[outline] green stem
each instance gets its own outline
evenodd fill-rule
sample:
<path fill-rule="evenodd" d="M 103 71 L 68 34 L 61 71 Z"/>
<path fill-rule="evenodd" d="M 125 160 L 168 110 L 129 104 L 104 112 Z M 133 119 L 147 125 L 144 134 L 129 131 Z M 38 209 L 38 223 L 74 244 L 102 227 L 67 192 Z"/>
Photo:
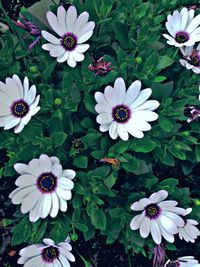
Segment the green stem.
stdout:
<path fill-rule="evenodd" d="M 129 267 L 132 267 L 130 256 L 128 253 L 128 261 Z"/>
<path fill-rule="evenodd" d="M 49 126 L 47 123 L 35 117 L 33 117 L 35 120 L 45 125 L 45 126 Z"/>

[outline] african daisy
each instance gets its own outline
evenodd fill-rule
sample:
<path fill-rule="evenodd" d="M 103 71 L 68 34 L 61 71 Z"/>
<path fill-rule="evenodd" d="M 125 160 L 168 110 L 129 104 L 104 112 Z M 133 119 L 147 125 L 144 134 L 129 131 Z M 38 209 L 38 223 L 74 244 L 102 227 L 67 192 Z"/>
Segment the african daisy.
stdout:
<path fill-rule="evenodd" d="M 69 245 L 70 240 L 69 238 L 64 241 L 66 242 L 62 242 L 58 244 L 57 244 L 51 239 L 46 238 L 44 239 L 43 240 L 43 244 L 36 244 L 28 246 L 20 250 L 19 254 L 21 256 L 18 261 L 18 264 L 24 264 L 24 267 L 34 266 L 43 267 L 41 266 L 50 267 L 70 267 L 70 265 L 69 261 L 74 262 L 75 258 L 71 252 L 72 248 L 70 244 Z"/>
<path fill-rule="evenodd" d="M 176 260 L 177 261 L 172 261 L 168 260 L 164 266 L 165 267 L 200 267 L 200 265 L 198 261 L 192 256 L 183 256 L 185 257 L 181 257 Z"/>
<path fill-rule="evenodd" d="M 154 121 L 158 119 L 158 114 L 153 111 L 159 106 L 159 102 L 155 100 L 147 100 L 150 96 L 153 91 L 149 88 L 145 89 L 141 91 L 141 82 L 138 80 L 132 83 L 126 92 L 126 86 L 123 78 L 117 78 L 114 84 L 114 88 L 110 86 L 106 86 L 104 93 L 98 92 L 95 93 L 95 97 L 97 104 L 95 107 L 96 112 L 100 114 L 95 118 L 100 125 L 100 131 L 103 132 L 109 131 L 109 134 L 112 139 L 116 139 L 118 136 L 125 141 L 129 139 L 129 134 L 137 138 L 142 138 L 144 135 L 143 131 L 148 131 L 152 128 L 148 122 Z"/>
<path fill-rule="evenodd" d="M 187 69 L 191 69 L 194 73 L 199 74 L 200 74 L 200 43 L 195 50 L 193 46 L 189 47 L 181 47 L 181 49 L 180 49 L 184 57 L 184 59 L 180 59 L 180 61 L 181 65 L 187 68 Z"/>
<path fill-rule="evenodd" d="M 93 21 L 88 22 L 89 16 L 88 12 L 82 12 L 77 18 L 77 11 L 74 6 L 70 6 L 66 13 L 66 11 L 63 6 L 59 6 L 57 10 L 57 16 L 51 12 L 47 12 L 47 19 L 51 27 L 56 33 L 60 37 L 58 38 L 46 31 L 42 31 L 42 35 L 49 43 L 42 45 L 42 49 L 49 51 L 50 55 L 57 58 L 57 61 L 61 63 L 66 61 L 70 67 L 75 67 L 77 63 L 84 60 L 84 52 L 90 48 L 89 44 L 82 44 L 85 42 L 92 36 L 95 25 Z"/>
<path fill-rule="evenodd" d="M 166 34 L 162 35 L 168 40 L 167 43 L 174 46 L 178 47 L 187 46 L 193 46 L 196 42 L 200 41 L 200 14 L 195 17 L 194 16 L 194 10 L 188 10 L 186 7 L 182 8 L 181 12 L 175 10 L 172 15 L 170 13 L 167 18 L 166 27 L 170 35 Z"/>
<path fill-rule="evenodd" d="M 38 105 L 40 96 L 36 96 L 36 88 L 33 84 L 29 89 L 29 81 L 27 77 L 24 78 L 23 86 L 17 75 L 13 75 L 12 78 L 6 78 L 6 83 L 0 82 L 0 127 L 4 127 L 4 131 L 13 128 L 15 133 L 20 133 L 28 123 L 31 119 L 31 117 L 35 115 L 40 109 Z"/>
<path fill-rule="evenodd" d="M 174 235 L 178 233 L 178 227 L 184 227 L 184 220 L 178 215 L 186 215 L 186 210 L 181 208 L 177 207 L 178 202 L 171 200 L 164 200 L 168 197 L 168 192 L 164 190 L 161 190 L 156 193 L 154 193 L 148 198 L 144 198 L 136 202 L 131 205 L 131 209 L 135 211 L 142 211 L 142 213 L 135 216 L 132 220 L 129 227 L 133 230 L 139 229 L 141 237 L 145 238 L 149 237 L 150 232 L 153 239 L 156 244 L 161 244 L 162 236 L 169 242 L 174 243 Z"/>
<path fill-rule="evenodd" d="M 12 204 L 21 204 L 21 212 L 24 214 L 29 212 L 29 217 L 30 221 L 34 222 L 41 218 L 45 218 L 49 215 L 52 217 L 56 217 L 58 213 L 59 209 L 64 212 L 67 210 L 67 200 L 70 200 L 72 196 L 71 190 L 73 189 L 74 185 L 72 181 L 76 175 L 75 171 L 69 169 L 63 170 L 59 160 L 57 157 L 50 157 L 44 154 L 42 154 L 38 159 L 34 159 L 29 162 L 28 165 L 20 163 L 14 165 L 15 170 L 20 174 L 15 183 L 18 187 L 9 196 L 12 200 Z"/>

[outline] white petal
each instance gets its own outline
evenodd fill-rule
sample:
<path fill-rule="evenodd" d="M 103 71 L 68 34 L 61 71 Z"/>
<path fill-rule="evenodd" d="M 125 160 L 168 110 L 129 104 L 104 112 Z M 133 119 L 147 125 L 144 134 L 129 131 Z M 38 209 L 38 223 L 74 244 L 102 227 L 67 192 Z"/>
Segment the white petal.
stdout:
<path fill-rule="evenodd" d="M 77 18 L 77 12 L 75 7 L 74 6 L 70 6 L 67 11 L 66 20 L 67 26 L 67 30 L 68 32 L 72 32 L 74 27 L 75 22 Z"/>
<path fill-rule="evenodd" d="M 16 189 L 12 192 L 11 193 L 9 196 L 11 198 L 12 196 L 12 203 L 15 204 L 20 204 L 24 198 L 25 197 L 35 189 L 35 186 L 31 186 L 23 188 L 18 188 Z"/>
<path fill-rule="evenodd" d="M 21 81 L 18 76 L 19 75 L 15 75 L 14 73 L 13 77 L 12 77 L 18 87 L 19 93 L 20 94 L 20 98 L 23 99 L 23 87 Z"/>
<path fill-rule="evenodd" d="M 57 193 L 52 193 L 51 196 L 52 200 L 52 204 L 50 214 L 51 217 L 55 218 L 57 216 L 59 209 L 59 203 L 58 198 L 56 194 Z"/>
<path fill-rule="evenodd" d="M 151 233 L 152 237 L 156 244 L 160 244 L 161 242 L 162 237 L 161 236 L 161 232 L 159 227 L 156 221 L 151 221 Z"/>
<path fill-rule="evenodd" d="M 73 56 L 74 61 L 79 62 L 83 61 L 85 57 L 82 53 L 80 53 L 75 50 L 71 52 L 72 58 Z"/>
<path fill-rule="evenodd" d="M 57 194 L 59 198 L 61 198 L 65 200 L 70 200 L 72 196 L 71 191 L 65 190 L 61 189 L 63 188 L 57 187 L 56 190 L 56 194 Z"/>
<path fill-rule="evenodd" d="M 13 116 L 11 115 L 6 116 L 0 117 L 0 127 L 3 127 L 10 122 L 13 118 Z"/>
<path fill-rule="evenodd" d="M 30 106 L 30 109 L 34 109 L 38 106 L 40 99 L 40 95 L 38 95 Z"/>
<path fill-rule="evenodd" d="M 134 112 L 135 111 L 144 110 L 148 110 L 153 111 L 159 107 L 160 103 L 158 101 L 154 100 L 149 100 L 139 106 L 131 110 Z"/>
<path fill-rule="evenodd" d="M 76 46 L 76 48 L 77 52 L 82 53 L 86 52 L 89 48 L 91 46 L 88 44 L 80 44 Z"/>
<path fill-rule="evenodd" d="M 142 221 L 143 220 L 145 215 L 144 214 L 146 213 L 143 212 L 142 214 L 138 215 L 137 215 L 131 220 L 130 227 L 132 230 L 136 230 L 139 229 L 140 226 Z"/>
<path fill-rule="evenodd" d="M 61 261 L 62 266 L 69 267 L 70 267 L 69 261 L 61 254 L 59 256 L 60 263 Z"/>
<path fill-rule="evenodd" d="M 181 11 L 180 13 L 181 15 L 181 29 L 185 29 L 186 25 L 188 21 L 188 17 L 189 13 L 188 14 L 188 9 L 184 7 Z"/>
<path fill-rule="evenodd" d="M 73 57 L 72 53 L 69 53 L 69 56 L 67 62 L 70 67 L 74 68 L 76 66 L 76 62 Z"/>
<path fill-rule="evenodd" d="M 81 44 L 85 42 L 93 35 L 93 31 L 89 31 L 85 33 L 78 38 L 78 44 Z"/>
<path fill-rule="evenodd" d="M 44 238 L 43 241 L 44 244 L 48 246 L 55 245 L 55 243 L 52 239 L 48 238 Z"/>
<path fill-rule="evenodd" d="M 106 113 L 104 112 L 108 113 L 111 113 L 112 111 L 111 107 L 108 105 L 107 105 L 100 103 L 101 104 L 97 104 L 95 107 L 96 112 L 99 113 Z"/>
<path fill-rule="evenodd" d="M 140 203 L 142 202 L 137 201 L 135 202 L 131 205 L 131 210 L 138 211 L 144 210 L 144 208 L 145 206 Z"/>
<path fill-rule="evenodd" d="M 75 171 L 70 169 L 66 169 L 65 171 L 64 169 L 61 175 L 63 177 L 65 177 L 71 180 L 75 178 L 76 174 L 76 172 Z"/>
<path fill-rule="evenodd" d="M 151 125 L 145 121 L 141 120 L 137 119 L 139 120 L 135 120 L 135 125 L 136 123 L 135 128 L 137 128 L 137 130 L 142 131 L 147 131 L 151 130 Z"/>
<path fill-rule="evenodd" d="M 80 37 L 89 32 L 93 32 L 95 25 L 96 24 L 92 21 L 91 21 L 87 23 L 81 27 L 77 35 L 79 36 L 77 37 Z"/>
<path fill-rule="evenodd" d="M 75 262 L 75 258 L 72 253 L 65 249 L 61 247 L 59 249 L 62 255 L 66 257 L 66 258 L 72 262 Z"/>
<path fill-rule="evenodd" d="M 39 190 L 35 189 L 35 190 L 25 197 L 24 198 L 22 201 L 21 210 L 22 213 L 24 214 L 28 212 L 34 208 L 38 201 L 41 194 Z"/>
<path fill-rule="evenodd" d="M 100 124 L 108 124 L 112 122 L 113 120 L 113 118 L 111 114 L 109 113 L 102 113 L 98 115 L 96 119 L 96 121 Z"/>
<path fill-rule="evenodd" d="M 39 158 L 40 169 L 44 172 L 51 172 L 52 168 L 52 163 L 50 159 L 46 154 L 42 154 Z"/>
<path fill-rule="evenodd" d="M 123 78 L 117 78 L 115 81 L 114 86 L 114 90 L 115 88 L 116 95 L 118 99 L 118 103 L 121 104 L 122 104 L 125 98 L 126 92 L 126 86 L 124 81 Z"/>
<path fill-rule="evenodd" d="M 29 246 L 24 248 L 20 250 L 19 255 L 23 257 L 27 257 L 27 258 L 36 256 L 41 254 L 41 248 L 42 246 L 35 245 L 31 245 Z"/>
<path fill-rule="evenodd" d="M 28 168 L 27 164 L 17 163 L 15 165 L 14 163 L 14 168 L 16 171 L 17 172 L 20 174 L 23 174 L 28 172 Z"/>
<path fill-rule="evenodd" d="M 102 124 L 99 126 L 99 130 L 102 132 L 105 132 L 109 130 L 110 124 Z"/>
<path fill-rule="evenodd" d="M 11 110 L 9 106 L 5 104 L 4 106 L 4 104 L 0 104 L 0 116 L 6 116 L 11 114 Z"/>
<path fill-rule="evenodd" d="M 30 111 L 26 116 L 22 118 L 20 124 L 17 126 L 20 127 L 20 131 L 22 127 L 22 130 L 26 124 L 27 125 L 31 119 L 32 117 L 30 113 Z M 15 129 L 15 134 L 17 130 L 18 129 Z M 19 129 L 18 130 L 19 132 Z"/>
<path fill-rule="evenodd" d="M 140 226 L 140 233 L 141 237 L 146 238 L 147 238 L 150 232 L 151 226 L 151 222 L 149 218 L 145 217 L 144 218 L 141 223 Z"/>
<path fill-rule="evenodd" d="M 125 105 L 129 105 L 137 98 L 139 93 L 141 89 L 141 82 L 138 80 L 137 80 L 131 84 L 127 91 L 126 96 L 124 102 Z"/>
<path fill-rule="evenodd" d="M 64 54 L 66 50 L 60 45 L 54 45 L 54 46 L 50 51 L 50 55 L 53 57 L 60 57 Z"/>
<path fill-rule="evenodd" d="M 27 101 L 29 105 L 32 104 L 35 99 L 36 95 L 36 86 L 34 85 L 33 84 L 30 88 L 29 92 L 28 93 L 27 99 L 24 100 L 28 100 Z"/>
<path fill-rule="evenodd" d="M 112 139 L 116 139 L 118 137 L 117 124 L 118 126 L 117 122 L 113 121 L 110 126 L 109 129 L 109 134 Z"/>
<path fill-rule="evenodd" d="M 39 198 L 37 203 L 34 208 L 30 211 L 29 216 L 30 221 L 33 222 L 37 221 L 40 217 L 40 204 L 43 198 L 43 197 L 42 193 Z"/>
<path fill-rule="evenodd" d="M 66 12 L 63 6 L 61 5 L 60 5 L 57 10 L 57 17 L 59 25 L 63 33 L 66 33 L 67 32 L 66 17 Z"/>
<path fill-rule="evenodd" d="M 165 200 L 167 201 L 160 202 L 159 205 L 162 209 L 166 209 L 170 207 L 172 208 L 176 206 L 178 203 L 177 201 L 169 200 Z"/>
<path fill-rule="evenodd" d="M 144 136 L 143 132 L 139 130 L 135 127 L 135 123 L 134 119 L 132 119 L 127 123 L 126 122 L 125 126 L 127 130 L 129 133 L 130 134 L 133 136 L 137 138 L 143 138 Z"/>
<path fill-rule="evenodd" d="M 166 199 L 168 195 L 168 192 L 165 190 L 161 190 L 157 192 L 152 194 L 149 199 L 153 202 L 156 203 L 158 203 Z"/>
<path fill-rule="evenodd" d="M 178 215 L 175 213 L 167 211 L 164 211 L 163 214 L 168 217 L 175 222 L 178 227 L 184 227 L 185 223 L 183 219 Z"/>
<path fill-rule="evenodd" d="M 28 164 L 29 172 L 35 175 L 36 176 L 40 176 L 38 175 L 42 174 L 42 170 L 40 168 L 39 161 L 38 159 L 35 159 L 31 160 Z"/>
<path fill-rule="evenodd" d="M 149 122 L 154 121 L 158 119 L 158 114 L 154 112 L 146 110 L 142 111 L 139 111 L 132 113 L 132 118 L 134 121 L 134 118 L 143 120 Z"/>
<path fill-rule="evenodd" d="M 60 198 L 58 194 L 57 194 L 59 202 L 59 206 L 61 211 L 66 212 L 67 210 L 67 203 L 65 199 Z"/>
<path fill-rule="evenodd" d="M 54 14 L 50 11 L 48 11 L 47 14 L 47 18 L 48 22 L 51 27 L 56 33 L 62 37 L 62 36 L 65 32 L 63 30 L 60 26 L 58 22 L 58 20 L 55 14 Z"/>
<path fill-rule="evenodd" d="M 44 31 L 41 32 L 43 37 L 49 42 L 53 44 L 57 44 L 56 45 L 60 44 L 60 40 L 51 34 L 46 31 L 42 30 Z"/>
<path fill-rule="evenodd" d="M 28 174 L 21 174 L 23 175 L 19 176 L 15 182 L 16 185 L 19 186 L 24 187 L 28 186 L 33 185 L 36 183 L 36 177 L 32 175 Z"/>
<path fill-rule="evenodd" d="M 166 230 L 170 233 L 172 234 L 176 234 L 178 233 L 178 229 L 175 223 L 176 222 L 174 222 L 169 218 L 164 215 L 161 214 L 159 218 L 159 220 L 161 224 L 165 229 Z"/>
<path fill-rule="evenodd" d="M 114 88 L 113 88 L 110 86 L 106 86 L 105 90 L 104 91 L 104 95 L 107 102 L 108 103 L 113 107 L 118 104 L 119 104 L 119 102 L 115 91 Z"/>
<path fill-rule="evenodd" d="M 127 130 L 124 124 L 118 124 L 117 127 L 117 131 L 119 136 L 122 140 L 127 141 L 129 137 L 128 131 Z"/>
<path fill-rule="evenodd" d="M 57 62 L 62 63 L 68 60 L 69 56 L 69 52 L 67 51 L 65 51 L 62 55 L 57 58 Z"/>
<path fill-rule="evenodd" d="M 14 117 L 7 123 L 6 124 L 4 127 L 4 130 L 8 130 L 14 127 L 20 122 L 20 118 L 16 118 Z"/>
<path fill-rule="evenodd" d="M 58 184 L 62 189 L 66 190 L 70 190 L 74 188 L 74 183 L 70 180 L 66 178 L 59 178 L 58 180 Z"/>
<path fill-rule="evenodd" d="M 169 232 L 165 230 L 165 227 L 164 229 L 158 220 L 157 222 L 158 224 L 162 235 L 168 242 L 173 243 L 174 243 L 174 235 L 169 233 Z"/>
<path fill-rule="evenodd" d="M 130 107 L 132 108 L 130 109 L 133 109 L 143 104 L 150 96 L 152 92 L 153 91 L 149 88 L 147 89 L 145 89 L 140 92 L 138 96 L 135 100 L 136 101 L 132 102 Z"/>
<path fill-rule="evenodd" d="M 95 96 L 95 101 L 96 99 L 97 103 L 101 103 L 107 105 L 108 105 L 108 103 L 105 98 L 104 94 L 100 92 L 96 92 L 94 96 Z"/>
<path fill-rule="evenodd" d="M 47 194 L 43 195 L 43 198 L 41 202 L 40 203 L 40 208 L 39 206 L 40 212 L 40 217 L 44 219 L 45 218 L 49 215 L 51 208 L 52 205 L 51 200 L 51 194 Z"/>
<path fill-rule="evenodd" d="M 200 14 L 196 16 L 190 23 L 187 28 L 187 31 L 190 33 L 194 31 L 200 24 Z"/>
<path fill-rule="evenodd" d="M 54 175 L 58 177 L 58 175 L 59 177 L 62 172 L 62 166 L 59 164 L 54 164 L 52 168 L 52 171 Z"/>
<path fill-rule="evenodd" d="M 7 91 L 9 95 L 9 97 L 15 100 L 18 99 L 20 99 L 20 93 L 18 87 L 14 81 L 14 80 L 10 78 L 6 78 L 6 83 Z"/>
<path fill-rule="evenodd" d="M 88 12 L 84 12 L 80 14 L 77 19 L 74 25 L 74 29 L 73 30 L 75 34 L 78 34 L 82 26 L 86 24 L 88 22 L 89 16 Z"/>

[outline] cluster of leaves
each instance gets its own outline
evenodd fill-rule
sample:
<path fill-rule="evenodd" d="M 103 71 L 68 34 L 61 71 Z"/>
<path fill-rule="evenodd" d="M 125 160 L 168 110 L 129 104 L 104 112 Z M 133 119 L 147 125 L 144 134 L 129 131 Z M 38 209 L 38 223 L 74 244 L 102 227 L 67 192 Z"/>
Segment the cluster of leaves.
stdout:
<path fill-rule="evenodd" d="M 130 210 L 130 206 L 133 202 L 158 190 L 165 189 L 169 192 L 169 197 L 178 201 L 179 205 L 186 208 L 192 205 L 193 209 L 192 217 L 200 221 L 200 211 L 199 202 L 197 198 L 199 193 L 198 186 L 199 178 L 197 170 L 200 159 L 200 148 L 199 137 L 200 125 L 197 121 L 187 125 L 184 110 L 185 105 L 198 105 L 198 86 L 200 81 L 197 75 L 179 65 L 179 50 L 173 47 L 168 46 L 162 35 L 165 31 L 164 23 L 168 14 L 177 8 L 188 5 L 192 1 L 160 0 L 151 0 L 147 2 L 140 0 L 87 0 L 82 3 L 78 0 L 71 0 L 70 3 L 75 5 L 80 13 L 86 10 L 90 13 L 90 19 L 96 22 L 95 32 L 91 40 L 91 47 L 84 61 L 73 70 L 65 64 L 59 64 L 38 46 L 27 54 L 27 43 L 31 40 L 22 40 L 24 32 L 12 25 L 11 30 L 1 36 L 0 80 L 4 80 L 8 75 L 17 74 L 22 78 L 27 74 L 31 84 L 35 84 L 38 92 L 41 96 L 41 110 L 20 134 L 16 135 L 11 131 L 1 131 L 0 138 L 0 148 L 7 148 L 9 160 L 3 171 L 3 180 L 16 175 L 12 166 L 17 162 L 27 162 L 43 153 L 56 156 L 60 159 L 64 168 L 69 167 L 76 170 L 77 175 L 73 192 L 73 198 L 66 213 L 59 213 L 56 219 L 47 219 L 31 224 L 26 216 L 22 215 L 19 210 L 15 213 L 18 223 L 12 230 L 13 235 L 12 240 L 13 245 L 24 243 L 38 243 L 45 235 L 59 242 L 63 240 L 70 232 L 74 241 L 81 231 L 86 241 L 94 237 L 96 231 L 107 237 L 107 243 L 111 244 L 118 240 L 124 245 L 127 252 L 140 253 L 146 256 L 146 246 L 153 247 L 152 238 L 142 239 L 137 231 L 131 231 L 129 225 L 134 214 Z M 153 90 L 152 99 L 159 100 L 161 104 L 158 110 L 159 120 L 153 124 L 152 130 L 146 134 L 142 140 L 131 138 L 127 142 L 110 139 L 107 133 L 100 133 L 96 121 L 94 91 L 102 91 L 107 84 L 113 84 L 114 80 L 121 75 L 128 85 L 136 79 L 142 80 L 143 88 L 149 87 Z M 92 53 L 101 56 L 107 61 L 111 61 L 113 70 L 104 77 L 96 76 L 88 70 Z M 120 166 L 116 167 L 98 161 L 104 157 L 117 158 L 120 162 Z M 83 144 L 79 150 L 72 146 L 72 140 L 80 138 Z M 174 245 L 168 245 L 167 249 L 175 249 Z M 14 178 L 10 190 L 14 188 Z"/>

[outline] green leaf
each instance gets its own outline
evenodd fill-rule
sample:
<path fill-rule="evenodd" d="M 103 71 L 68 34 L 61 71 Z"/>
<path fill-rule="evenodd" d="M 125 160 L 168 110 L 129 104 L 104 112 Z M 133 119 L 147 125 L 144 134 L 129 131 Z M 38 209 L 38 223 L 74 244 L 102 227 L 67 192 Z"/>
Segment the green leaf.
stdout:
<path fill-rule="evenodd" d="M 153 151 L 156 147 L 157 146 L 155 142 L 147 138 L 143 138 L 141 139 L 133 139 L 130 144 L 129 146 L 129 150 L 131 150 L 137 152 L 147 153 Z"/>
<path fill-rule="evenodd" d="M 88 164 L 88 158 L 85 156 L 76 156 L 73 161 L 73 165 L 74 165 L 79 168 L 85 168 L 83 169 L 87 168 Z"/>
<path fill-rule="evenodd" d="M 174 60 L 173 60 L 169 57 L 166 55 L 162 56 L 161 57 L 160 55 L 158 64 L 156 68 L 158 71 L 159 71 L 166 68 L 167 67 L 168 67 L 174 63 Z"/>
<path fill-rule="evenodd" d="M 123 23 L 116 21 L 118 22 L 115 22 L 114 30 L 115 32 L 116 37 L 119 42 L 122 46 L 124 48 L 126 48 L 128 46 L 127 39 L 128 34 L 129 30 L 129 28 Z"/>
<path fill-rule="evenodd" d="M 102 209 L 98 209 L 94 207 L 91 212 L 91 221 L 94 226 L 98 229 L 101 230 L 105 230 L 106 228 L 106 217 L 104 211 Z"/>
<path fill-rule="evenodd" d="M 162 116 L 160 116 L 159 121 L 159 125 L 163 130 L 167 132 L 171 132 L 174 126 L 174 124 L 169 118 Z"/>
<path fill-rule="evenodd" d="M 152 89 L 152 99 L 155 99 L 161 101 L 161 100 L 166 98 L 170 96 L 173 90 L 174 82 L 172 81 L 164 84 L 152 83 L 151 87 Z"/>
<path fill-rule="evenodd" d="M 52 134 L 53 144 L 56 148 L 57 147 L 61 146 L 65 141 L 67 137 L 67 134 L 63 132 L 55 132 Z"/>

